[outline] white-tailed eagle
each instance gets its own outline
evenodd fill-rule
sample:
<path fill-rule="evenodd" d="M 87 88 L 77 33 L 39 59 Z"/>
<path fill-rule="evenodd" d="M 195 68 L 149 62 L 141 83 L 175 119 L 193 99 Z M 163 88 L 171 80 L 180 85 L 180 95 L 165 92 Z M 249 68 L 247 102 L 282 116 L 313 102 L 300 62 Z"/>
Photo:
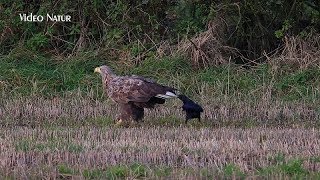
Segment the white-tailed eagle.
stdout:
<path fill-rule="evenodd" d="M 200 115 L 203 110 L 201 106 L 191 100 L 186 96 L 181 94 L 174 88 L 158 84 L 154 81 L 143 77 L 134 75 L 130 76 L 119 76 L 115 75 L 111 69 L 107 66 L 101 66 L 96 68 L 95 68 L 94 72 L 98 72 L 102 76 L 102 80 L 103 86 L 107 94 L 114 102 L 118 104 L 120 109 L 120 113 L 117 118 L 119 124 L 123 121 L 129 121 L 131 120 L 138 121 L 144 118 L 144 108 L 153 108 L 157 104 L 164 104 L 166 99 L 178 97 L 183 103 L 182 109 L 186 112 L 186 124 L 189 119 L 196 118 L 200 121 Z"/>

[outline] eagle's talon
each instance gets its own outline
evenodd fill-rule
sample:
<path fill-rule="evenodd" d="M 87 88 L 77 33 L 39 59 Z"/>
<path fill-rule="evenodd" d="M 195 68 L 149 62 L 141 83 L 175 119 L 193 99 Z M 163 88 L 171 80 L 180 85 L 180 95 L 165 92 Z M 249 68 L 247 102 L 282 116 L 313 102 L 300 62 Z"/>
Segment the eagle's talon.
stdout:
<path fill-rule="evenodd" d="M 121 126 L 123 122 L 123 120 L 121 119 L 117 121 L 115 125 L 117 126 Z"/>

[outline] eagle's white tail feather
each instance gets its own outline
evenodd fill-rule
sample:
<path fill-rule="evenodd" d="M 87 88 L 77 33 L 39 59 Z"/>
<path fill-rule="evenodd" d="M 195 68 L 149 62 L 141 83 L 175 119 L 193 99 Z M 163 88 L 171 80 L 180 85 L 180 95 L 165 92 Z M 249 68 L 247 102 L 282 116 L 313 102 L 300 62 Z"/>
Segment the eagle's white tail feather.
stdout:
<path fill-rule="evenodd" d="M 165 95 L 163 94 L 158 94 L 154 97 L 156 97 L 164 99 L 174 98 L 178 96 L 177 95 L 169 91 L 167 91 Z"/>
<path fill-rule="evenodd" d="M 167 90 L 166 95 L 173 97 L 177 97 L 177 95 L 169 91 L 168 92 Z"/>
<path fill-rule="evenodd" d="M 155 97 L 163 99 L 165 99 L 172 98 L 170 96 L 162 95 L 163 94 L 159 94 L 155 96 Z"/>

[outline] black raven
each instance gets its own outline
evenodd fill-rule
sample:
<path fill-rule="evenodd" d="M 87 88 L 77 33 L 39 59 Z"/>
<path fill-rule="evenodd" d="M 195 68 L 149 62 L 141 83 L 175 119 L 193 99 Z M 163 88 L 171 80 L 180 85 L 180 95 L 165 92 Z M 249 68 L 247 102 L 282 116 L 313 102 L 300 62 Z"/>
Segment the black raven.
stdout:
<path fill-rule="evenodd" d="M 186 112 L 186 119 L 185 121 L 186 125 L 189 119 L 198 118 L 198 119 L 200 123 L 200 116 L 202 111 L 203 113 L 203 108 L 198 104 L 193 101 L 186 96 L 184 95 L 178 95 L 178 97 L 183 103 L 182 109 Z"/>

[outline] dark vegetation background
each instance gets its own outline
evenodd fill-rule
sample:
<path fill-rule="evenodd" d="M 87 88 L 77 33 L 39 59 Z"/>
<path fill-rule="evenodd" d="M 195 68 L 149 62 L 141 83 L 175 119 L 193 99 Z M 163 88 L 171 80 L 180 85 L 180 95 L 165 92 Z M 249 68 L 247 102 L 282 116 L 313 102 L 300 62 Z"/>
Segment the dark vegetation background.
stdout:
<path fill-rule="evenodd" d="M 313 0 L 300 0 L 288 1 L 284 0 L 240 1 L 223 0 L 219 1 L 184 0 L 166 1 L 151 0 L 135 1 L 128 0 L 108 1 L 97 0 L 91 1 L 76 1 L 58 0 L 54 1 L 24 0 L 13 1 L 2 0 L 0 4 L 0 87 L 3 93 L 8 92 L 12 94 L 39 94 L 49 96 L 80 89 L 84 92 L 93 88 L 99 91 L 100 81 L 98 77 L 93 74 L 93 68 L 103 64 L 111 65 L 119 74 L 129 74 L 133 73 L 154 78 L 165 84 L 177 86 L 188 94 L 200 94 L 200 85 L 204 83 L 221 94 L 236 92 L 260 91 L 258 87 L 272 84 L 271 90 L 276 97 L 289 99 L 314 98 L 310 93 L 318 97 L 319 91 L 320 7 L 319 1 Z M 40 15 L 53 14 L 65 14 L 72 16 L 72 22 L 22 22 L 19 17 L 20 13 L 31 13 Z"/>

